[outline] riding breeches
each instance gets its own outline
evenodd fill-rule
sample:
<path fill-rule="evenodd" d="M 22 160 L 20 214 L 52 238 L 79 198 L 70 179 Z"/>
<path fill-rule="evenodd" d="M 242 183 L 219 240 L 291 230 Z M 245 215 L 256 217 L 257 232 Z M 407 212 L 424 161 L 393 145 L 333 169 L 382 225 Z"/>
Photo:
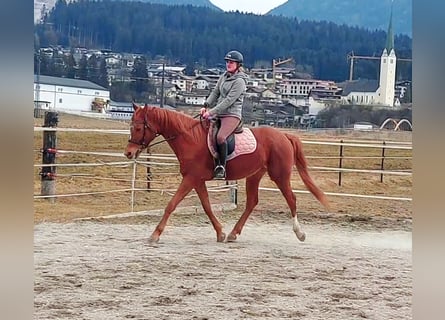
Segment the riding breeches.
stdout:
<path fill-rule="evenodd" d="M 225 142 L 228 136 L 233 133 L 238 126 L 240 122 L 240 119 L 236 117 L 228 116 L 226 117 L 221 117 L 220 120 L 221 121 L 220 128 L 217 134 L 216 141 L 218 145 L 219 145 Z"/>

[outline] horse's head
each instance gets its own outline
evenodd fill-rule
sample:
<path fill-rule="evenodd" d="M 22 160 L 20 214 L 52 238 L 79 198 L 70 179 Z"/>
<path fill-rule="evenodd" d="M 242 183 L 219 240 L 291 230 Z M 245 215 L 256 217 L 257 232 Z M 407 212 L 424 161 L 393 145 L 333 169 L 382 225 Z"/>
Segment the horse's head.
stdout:
<path fill-rule="evenodd" d="M 144 149 L 147 148 L 150 143 L 153 139 L 159 135 L 159 134 L 149 121 L 148 118 L 149 108 L 146 104 L 145 107 L 138 106 L 137 104 L 133 103 L 134 112 L 131 120 L 130 129 L 130 137 L 127 145 L 125 149 L 124 155 L 129 159 L 137 158 Z"/>

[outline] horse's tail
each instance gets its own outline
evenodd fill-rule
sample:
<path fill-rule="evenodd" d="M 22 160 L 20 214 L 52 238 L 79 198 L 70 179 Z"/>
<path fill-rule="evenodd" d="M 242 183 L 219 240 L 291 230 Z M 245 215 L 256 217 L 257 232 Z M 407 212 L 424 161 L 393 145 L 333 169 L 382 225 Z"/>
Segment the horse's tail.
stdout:
<path fill-rule="evenodd" d="M 295 155 L 295 164 L 302 180 L 305 185 L 308 189 L 323 206 L 329 211 L 330 209 L 329 201 L 324 193 L 315 183 L 309 174 L 307 163 L 306 159 L 303 152 L 302 142 L 297 136 L 290 134 L 285 134 L 286 136 L 292 144 L 294 149 Z"/>

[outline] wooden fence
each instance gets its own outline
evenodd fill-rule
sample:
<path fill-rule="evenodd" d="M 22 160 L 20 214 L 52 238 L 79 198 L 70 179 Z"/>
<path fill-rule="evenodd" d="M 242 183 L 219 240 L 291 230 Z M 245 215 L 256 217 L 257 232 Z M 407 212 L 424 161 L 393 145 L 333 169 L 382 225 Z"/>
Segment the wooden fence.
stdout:
<path fill-rule="evenodd" d="M 35 127 L 34 132 L 43 132 L 43 149 L 36 149 L 42 156 L 42 163 L 34 163 L 35 170 L 40 170 L 41 193 L 34 193 L 34 199 L 48 199 L 52 201 L 58 198 L 92 195 L 101 195 L 106 197 L 116 193 L 130 192 L 130 206 L 133 213 L 137 193 L 145 191 L 153 191 L 163 193 L 173 193 L 176 188 L 169 188 L 159 187 L 165 179 L 166 175 L 179 175 L 179 171 L 168 169 L 157 180 L 152 177 L 161 175 L 162 168 L 178 167 L 177 158 L 172 154 L 150 154 L 144 153 L 136 160 L 129 160 L 124 157 L 123 152 L 124 145 L 117 146 L 122 151 L 116 152 L 69 150 L 64 150 L 62 146 L 57 145 L 56 134 L 60 132 L 80 134 L 86 133 L 114 135 L 129 135 L 129 130 L 82 129 L 68 128 L 59 128 L 50 125 L 42 127 Z M 302 139 L 302 143 L 310 150 L 310 146 L 322 146 L 329 147 L 329 153 L 317 154 L 306 152 L 307 159 L 311 162 L 327 163 L 326 165 L 310 166 L 310 171 L 326 174 L 337 174 L 336 183 L 341 187 L 345 182 L 345 175 L 352 174 L 378 175 L 380 182 L 384 182 L 385 176 L 412 176 L 412 146 L 410 142 L 356 140 L 323 141 Z M 42 187 L 49 181 L 55 185 L 58 178 L 87 178 L 110 182 L 112 178 L 97 177 L 86 174 L 74 173 L 58 173 L 58 168 L 69 168 L 75 170 L 82 168 L 100 167 L 106 170 L 118 170 L 122 169 L 121 178 L 115 179 L 126 184 L 126 187 L 84 192 L 58 193 L 56 188 Z M 326 192 L 327 195 L 373 199 L 383 199 L 401 201 L 412 201 L 411 197 L 400 195 L 378 195 L 362 194 L 357 189 L 358 193 Z M 208 192 L 228 192 L 230 201 L 237 203 L 237 196 L 238 184 L 234 180 L 225 184 L 211 185 Z M 78 156 L 84 154 L 96 157 L 96 162 L 86 163 L 56 163 L 56 157 Z M 392 168 L 392 161 L 405 162 L 404 168 Z M 261 187 L 260 190 L 279 192 L 276 188 Z M 308 193 L 308 190 L 294 190 L 295 193 Z M 372 167 L 368 166 L 370 162 L 374 163 Z M 145 187 L 140 187 L 141 183 L 145 183 Z M 361 150 L 358 153 L 350 150 Z M 378 167 L 374 166 L 378 161 Z M 158 185 L 156 189 L 154 182 Z"/>

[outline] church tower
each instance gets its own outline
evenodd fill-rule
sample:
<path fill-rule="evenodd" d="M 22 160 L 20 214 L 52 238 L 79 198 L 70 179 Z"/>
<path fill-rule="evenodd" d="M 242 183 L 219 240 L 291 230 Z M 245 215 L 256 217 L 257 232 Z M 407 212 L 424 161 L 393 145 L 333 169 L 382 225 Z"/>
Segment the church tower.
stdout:
<path fill-rule="evenodd" d="M 386 43 L 386 46 L 383 51 L 381 58 L 380 68 L 379 91 L 379 100 L 382 105 L 389 106 L 393 107 L 395 98 L 395 89 L 396 67 L 396 57 L 394 47 L 394 38 L 392 24 L 393 1 L 391 7 L 390 20 L 388 28 Z"/>

